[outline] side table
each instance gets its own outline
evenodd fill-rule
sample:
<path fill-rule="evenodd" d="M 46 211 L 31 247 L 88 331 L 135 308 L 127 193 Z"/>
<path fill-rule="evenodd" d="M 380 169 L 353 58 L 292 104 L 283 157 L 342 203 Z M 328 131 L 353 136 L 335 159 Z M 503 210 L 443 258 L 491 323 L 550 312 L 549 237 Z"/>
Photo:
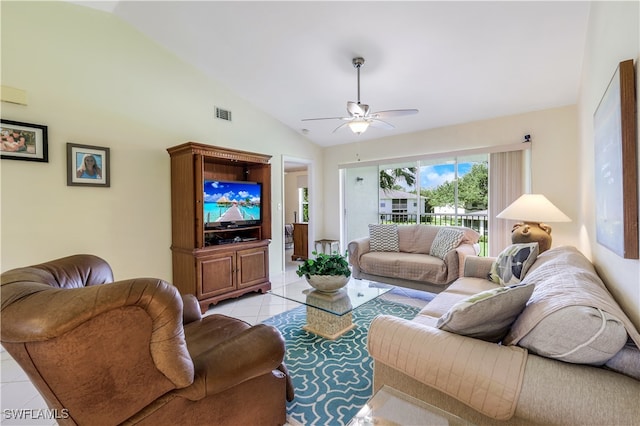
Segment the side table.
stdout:
<path fill-rule="evenodd" d="M 340 248 L 339 247 L 339 240 L 327 239 L 320 239 L 314 241 L 314 245 L 316 253 L 332 254 L 335 250 L 335 252 L 339 252 Z M 330 249 L 327 253 L 327 246 Z M 334 251 L 334 245 L 336 248 Z M 320 250 L 318 249 L 320 246 Z"/>

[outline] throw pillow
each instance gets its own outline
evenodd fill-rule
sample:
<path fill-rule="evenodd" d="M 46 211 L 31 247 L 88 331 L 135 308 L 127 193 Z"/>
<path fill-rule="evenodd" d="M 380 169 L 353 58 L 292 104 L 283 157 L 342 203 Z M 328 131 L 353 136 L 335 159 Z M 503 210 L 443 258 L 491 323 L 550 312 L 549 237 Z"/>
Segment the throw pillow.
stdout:
<path fill-rule="evenodd" d="M 370 251 L 387 252 L 399 252 L 399 242 L 397 225 L 393 224 L 386 225 L 373 224 L 369 224 Z"/>
<path fill-rule="evenodd" d="M 454 304 L 445 315 L 439 318 L 436 327 L 459 335 L 468 336 L 491 342 L 498 342 L 503 339 L 518 316 L 524 309 L 534 289 L 534 284 L 519 284 L 514 286 L 498 287 L 478 293 Z"/>
<path fill-rule="evenodd" d="M 432 244 L 430 251 L 430 255 L 444 259 L 444 258 L 448 252 L 458 247 L 464 236 L 464 232 L 460 230 L 456 229 L 443 227 L 443 228 L 439 230 Z"/>
<path fill-rule="evenodd" d="M 506 248 L 497 256 L 496 260 L 492 265 L 488 279 L 501 285 L 507 285 L 516 284 L 520 282 L 536 259 L 539 253 L 538 243 L 524 243 L 522 244 L 514 244 Z"/>
<path fill-rule="evenodd" d="M 635 342 L 640 343 L 640 334 L 609 292 L 589 260 L 574 247 L 566 246 L 553 248 L 541 254 L 524 279 L 521 284 L 534 284 L 535 289 L 524 310 L 512 326 L 503 343 L 507 345 L 516 344 L 527 349 L 532 353 L 572 363 L 602 365 L 614 356 L 625 344 L 630 336 Z"/>

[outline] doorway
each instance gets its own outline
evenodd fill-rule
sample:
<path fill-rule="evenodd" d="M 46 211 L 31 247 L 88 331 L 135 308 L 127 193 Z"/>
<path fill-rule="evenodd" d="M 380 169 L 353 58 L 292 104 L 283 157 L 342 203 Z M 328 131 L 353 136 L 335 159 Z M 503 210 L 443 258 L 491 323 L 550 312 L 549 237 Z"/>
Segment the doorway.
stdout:
<path fill-rule="evenodd" d="M 294 251 L 300 252 L 300 247 L 296 247 L 293 233 L 297 223 L 299 228 L 297 232 L 304 228 L 308 233 L 307 237 L 312 234 L 311 213 L 312 192 L 310 174 L 311 160 L 282 156 L 282 168 L 283 172 L 282 181 L 283 186 L 282 191 L 283 197 L 282 220 L 283 227 L 281 231 L 283 236 L 282 256 L 283 260 L 282 271 L 287 272 L 295 270 L 301 262 L 294 255 Z M 310 253 L 308 246 L 305 250 Z"/>

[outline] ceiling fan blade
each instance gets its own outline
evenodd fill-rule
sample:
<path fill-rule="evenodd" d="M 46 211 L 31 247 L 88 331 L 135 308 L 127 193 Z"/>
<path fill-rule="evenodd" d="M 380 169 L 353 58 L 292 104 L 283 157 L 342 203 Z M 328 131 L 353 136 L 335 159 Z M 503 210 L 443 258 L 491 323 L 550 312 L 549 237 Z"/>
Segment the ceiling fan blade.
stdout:
<path fill-rule="evenodd" d="M 349 122 L 342 124 L 333 130 L 332 133 L 334 133 L 343 128 L 347 126 L 348 126 Z"/>
<path fill-rule="evenodd" d="M 325 118 L 310 118 L 300 120 L 302 121 L 308 121 L 327 120 L 350 120 L 350 118 L 344 117 L 327 117 Z"/>
<path fill-rule="evenodd" d="M 350 125 L 352 131 L 358 135 L 364 132 L 370 124 L 373 127 L 390 130 L 396 128 L 391 124 L 382 120 L 391 117 L 411 115 L 419 113 L 418 109 L 405 109 L 387 110 L 375 112 L 370 112 L 370 105 L 361 104 L 360 99 L 360 69 L 364 62 L 364 58 L 358 57 L 351 60 L 354 66 L 357 70 L 357 102 L 347 101 L 347 107 L 348 117 L 338 117 L 316 118 L 304 119 L 301 121 L 332 120 L 342 120 L 347 122 L 339 126 L 332 131 L 334 133 L 343 128 Z"/>
<path fill-rule="evenodd" d="M 368 120 L 371 126 L 371 127 L 380 128 L 388 130 L 394 129 L 396 127 L 391 124 L 387 122 L 377 119 L 370 119 L 372 120 Z"/>
<path fill-rule="evenodd" d="M 378 118 L 384 118 L 402 116 L 417 114 L 419 109 L 399 109 L 397 110 L 391 110 L 381 111 L 375 112 L 370 114 L 371 117 Z"/>

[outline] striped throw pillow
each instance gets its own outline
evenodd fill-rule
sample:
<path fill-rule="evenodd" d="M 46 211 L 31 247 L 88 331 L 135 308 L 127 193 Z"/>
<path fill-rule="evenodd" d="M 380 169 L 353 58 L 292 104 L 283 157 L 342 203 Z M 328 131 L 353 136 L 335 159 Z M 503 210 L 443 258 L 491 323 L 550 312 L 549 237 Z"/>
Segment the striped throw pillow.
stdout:
<path fill-rule="evenodd" d="M 458 247 L 464 236 L 463 231 L 456 229 L 444 227 L 438 231 L 430 249 L 430 255 L 438 257 L 444 260 L 444 258 L 448 252 Z"/>
<path fill-rule="evenodd" d="M 399 242 L 397 225 L 393 224 L 389 225 L 373 224 L 369 224 L 370 251 L 387 252 L 399 252 Z"/>

